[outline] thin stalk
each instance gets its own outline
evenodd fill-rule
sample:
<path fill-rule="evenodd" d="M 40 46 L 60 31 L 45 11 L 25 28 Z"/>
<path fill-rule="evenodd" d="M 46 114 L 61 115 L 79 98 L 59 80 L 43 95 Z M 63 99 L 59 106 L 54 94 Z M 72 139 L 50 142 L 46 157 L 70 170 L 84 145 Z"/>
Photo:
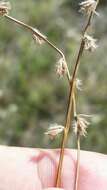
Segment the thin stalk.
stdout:
<path fill-rule="evenodd" d="M 61 148 L 59 162 L 57 173 L 56 178 L 56 187 L 60 187 L 61 183 L 61 177 L 62 167 L 64 155 L 64 149 L 67 142 L 67 139 L 71 124 L 71 122 L 73 118 L 73 92 L 74 84 L 76 76 L 77 71 L 78 69 L 80 57 L 81 57 L 83 52 L 84 46 L 83 40 L 82 40 L 79 51 L 76 62 L 74 70 L 73 75 L 71 82 L 70 91 L 68 104 L 67 115 L 66 120 L 64 133 L 62 139 Z"/>
<path fill-rule="evenodd" d="M 65 57 L 64 53 L 58 48 L 50 41 L 48 40 L 46 36 L 45 36 L 36 29 L 29 25 L 24 23 L 24 22 L 18 20 L 6 14 L 5 16 L 4 14 L 4 17 L 13 22 L 23 27 L 29 31 L 33 34 L 34 34 L 40 38 L 44 41 L 52 48 L 56 51 L 57 51 L 57 52 L 65 61 L 67 69 L 67 77 L 70 82 L 70 75 L 67 63 Z"/>
<path fill-rule="evenodd" d="M 66 119 L 65 128 L 62 139 L 60 154 L 59 162 L 57 171 L 56 180 L 56 187 L 60 187 L 61 185 L 61 178 L 62 168 L 64 156 L 64 149 L 67 142 L 68 135 L 71 124 L 73 117 L 73 102 L 74 86 L 75 80 L 77 73 L 80 62 L 80 60 L 83 54 L 84 48 L 84 38 L 83 38 L 86 33 L 87 32 L 90 25 L 91 21 L 93 17 L 93 13 L 91 12 L 86 25 L 83 31 L 82 41 L 81 42 L 80 47 L 77 58 L 74 69 L 72 78 L 71 83 L 69 95 L 68 106 Z M 99 0 L 98 1 L 99 3 Z"/>
<path fill-rule="evenodd" d="M 76 96 L 74 92 L 73 99 L 73 113 L 74 119 L 77 115 L 76 108 Z"/>
<path fill-rule="evenodd" d="M 75 181 L 74 186 L 74 190 L 78 190 L 78 184 L 79 178 L 80 164 L 80 135 L 78 131 L 77 138 L 77 159 L 76 168 Z"/>
<path fill-rule="evenodd" d="M 79 175 L 80 161 L 80 134 L 78 130 L 77 136 L 76 140 L 77 139 L 76 143 L 77 141 L 77 157 L 76 168 L 75 177 L 74 190 L 78 190 L 78 185 Z M 75 87 L 75 91 L 73 95 L 73 113 L 75 119 L 77 117 L 76 104 L 76 84 Z"/>

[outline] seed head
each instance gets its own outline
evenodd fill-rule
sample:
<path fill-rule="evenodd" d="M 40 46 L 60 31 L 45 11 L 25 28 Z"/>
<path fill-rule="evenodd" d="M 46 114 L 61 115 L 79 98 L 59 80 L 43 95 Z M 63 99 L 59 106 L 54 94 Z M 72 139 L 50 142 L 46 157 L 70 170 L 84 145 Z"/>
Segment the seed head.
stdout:
<path fill-rule="evenodd" d="M 80 12 L 87 14 L 85 15 L 90 15 L 91 11 L 92 12 L 98 15 L 99 14 L 95 11 L 97 6 L 97 2 L 94 0 L 86 0 L 84 1 L 79 4 L 80 6 Z"/>
<path fill-rule="evenodd" d="M 4 16 L 4 15 L 8 14 L 9 10 L 11 10 L 11 6 L 9 2 L 7 2 L 1 1 L 0 4 L 0 16 Z"/>
<path fill-rule="evenodd" d="M 64 58 L 62 58 L 57 62 L 56 67 L 56 74 L 60 77 L 62 77 L 67 74 L 67 66 L 66 62 Z"/>
<path fill-rule="evenodd" d="M 89 51 L 92 52 L 98 47 L 96 43 L 97 41 L 97 39 L 95 39 L 92 37 L 86 34 L 85 33 L 83 40 L 84 38 L 84 49 Z"/>
<path fill-rule="evenodd" d="M 50 137 L 50 139 L 52 139 L 53 140 L 57 135 L 63 132 L 64 128 L 64 126 L 60 125 L 59 126 L 56 122 L 55 124 L 51 124 L 47 131 L 44 133 Z"/>
<path fill-rule="evenodd" d="M 73 126 L 74 132 L 76 135 L 79 134 L 82 136 L 86 136 L 87 132 L 86 129 L 87 129 L 89 124 L 91 124 L 83 117 L 87 117 L 87 115 L 81 114 L 76 116 L 74 121 L 73 122 Z"/>

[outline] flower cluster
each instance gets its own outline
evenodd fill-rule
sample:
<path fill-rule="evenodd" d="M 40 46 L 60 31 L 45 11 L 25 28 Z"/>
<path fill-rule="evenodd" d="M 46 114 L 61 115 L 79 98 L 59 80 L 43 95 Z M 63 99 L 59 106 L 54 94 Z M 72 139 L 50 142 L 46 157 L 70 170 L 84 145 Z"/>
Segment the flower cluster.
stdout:
<path fill-rule="evenodd" d="M 62 58 L 57 62 L 56 67 L 56 74 L 60 77 L 65 76 L 63 75 L 67 74 L 67 66 L 66 62 L 64 58 Z"/>
<path fill-rule="evenodd" d="M 94 0 L 87 0 L 85 1 L 84 1 L 79 4 L 81 8 L 80 7 L 80 12 L 85 13 L 88 15 L 90 15 L 91 11 L 92 12 L 96 14 L 99 14 L 94 10 L 96 10 L 97 2 Z"/>
<path fill-rule="evenodd" d="M 11 6 L 9 2 L 7 2 L 1 1 L 0 4 L 0 16 L 4 16 L 4 15 L 8 14 L 8 13 L 11 8 Z"/>
<path fill-rule="evenodd" d="M 92 37 L 86 34 L 85 34 L 83 39 L 84 41 L 84 49 L 87 50 L 91 51 L 92 52 L 98 47 L 96 43 L 97 41 L 97 39 L 95 39 Z"/>
<path fill-rule="evenodd" d="M 63 132 L 64 128 L 64 126 L 60 125 L 59 126 L 56 122 L 55 124 L 51 124 L 47 131 L 44 133 L 50 137 L 50 139 L 52 139 L 53 140 L 57 135 Z"/>
<path fill-rule="evenodd" d="M 87 129 L 89 124 L 90 124 L 85 118 L 85 117 L 89 117 L 89 116 L 82 114 L 80 114 L 76 116 L 74 121 L 73 122 L 73 129 L 75 134 L 78 135 L 78 134 L 82 136 L 86 136 L 87 132 L 86 129 Z"/>

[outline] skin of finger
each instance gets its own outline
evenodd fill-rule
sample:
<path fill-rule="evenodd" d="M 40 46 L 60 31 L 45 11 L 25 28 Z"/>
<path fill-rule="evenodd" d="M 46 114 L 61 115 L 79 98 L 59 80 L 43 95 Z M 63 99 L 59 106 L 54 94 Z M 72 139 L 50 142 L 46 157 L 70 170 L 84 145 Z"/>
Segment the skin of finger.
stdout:
<path fill-rule="evenodd" d="M 57 166 L 59 158 L 59 151 L 57 150 L 45 150 L 37 149 L 23 148 L 9 147 L 1 146 L 0 149 L 0 189 L 5 190 L 17 190 L 21 189 L 26 190 L 42 190 L 47 188 L 49 189 L 50 188 L 54 190 L 56 188 L 52 188 L 50 187 L 55 187 L 55 179 Z M 94 189 L 101 190 L 107 190 L 107 156 L 102 154 L 81 151 L 80 168 L 79 186 L 78 190 L 96 190 Z M 75 173 L 76 155 L 76 151 L 70 150 L 65 150 L 64 165 L 63 164 L 62 179 L 62 188 L 64 188 L 64 190 L 71 190 L 73 189 Z"/>
<path fill-rule="evenodd" d="M 61 188 L 46 188 L 48 189 L 43 189 L 46 190 L 65 190 Z"/>
<path fill-rule="evenodd" d="M 106 164 L 107 160 L 107 156 L 106 156 L 102 154 L 94 153 L 85 151 L 81 151 L 80 166 L 78 189 L 81 190 L 95 190 L 97 187 L 97 190 L 102 190 L 100 189 L 106 190 L 107 188 L 107 168 Z M 76 164 L 76 151 L 70 150 L 65 150 L 65 154 L 64 159 L 62 174 L 62 186 L 60 186 L 66 190 L 70 190 L 74 189 L 75 168 Z M 42 176 L 42 183 L 44 180 L 44 186 L 46 181 L 47 186 L 49 185 L 48 182 L 48 178 L 49 176 L 44 178 L 44 176 L 47 170 L 49 171 L 50 166 L 45 169 L 42 164 L 47 165 L 47 160 L 49 164 L 49 155 L 53 155 L 52 156 L 50 160 L 50 165 L 53 165 L 53 169 L 55 166 L 55 164 L 52 162 L 51 161 L 56 159 L 57 164 L 58 164 L 59 152 L 60 151 L 51 152 L 53 151 L 46 150 L 43 154 L 45 158 L 45 160 L 43 157 L 44 162 L 40 163 L 42 170 L 40 170 L 39 176 Z M 54 181 L 52 181 L 52 186 L 54 186 Z M 55 170 L 54 173 L 55 175 Z M 47 158 L 48 156 L 48 160 Z"/>

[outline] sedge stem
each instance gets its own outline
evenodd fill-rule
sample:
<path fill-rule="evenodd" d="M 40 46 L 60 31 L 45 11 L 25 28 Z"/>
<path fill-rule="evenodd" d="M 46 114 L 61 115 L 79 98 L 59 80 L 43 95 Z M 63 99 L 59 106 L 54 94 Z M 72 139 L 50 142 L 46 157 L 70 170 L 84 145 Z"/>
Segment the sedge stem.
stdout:
<path fill-rule="evenodd" d="M 61 177 L 63 161 L 64 157 L 64 153 L 65 145 L 66 145 L 69 131 L 73 117 L 73 102 L 74 86 L 75 80 L 79 66 L 81 57 L 82 57 L 84 50 L 84 36 L 88 30 L 90 26 L 92 18 L 93 18 L 93 12 L 91 12 L 88 19 L 87 23 L 83 31 L 82 38 L 79 50 L 76 61 L 74 68 L 74 69 L 73 73 L 70 87 L 69 96 L 67 112 L 66 119 L 65 128 L 62 139 L 61 146 L 59 162 L 57 171 L 56 180 L 56 187 L 60 187 L 61 185 Z M 99 0 L 97 0 L 97 5 L 99 2 Z M 78 180 L 79 179 L 75 180 L 78 181 Z"/>

